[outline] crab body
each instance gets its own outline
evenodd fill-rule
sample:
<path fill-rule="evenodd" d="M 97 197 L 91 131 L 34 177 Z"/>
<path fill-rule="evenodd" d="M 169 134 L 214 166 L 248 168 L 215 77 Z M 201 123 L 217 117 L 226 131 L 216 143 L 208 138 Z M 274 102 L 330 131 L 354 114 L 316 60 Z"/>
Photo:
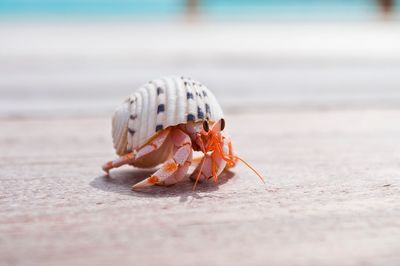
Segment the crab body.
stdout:
<path fill-rule="evenodd" d="M 232 146 L 230 139 L 223 130 L 225 123 L 222 110 L 215 97 L 210 90 L 200 83 L 191 79 L 180 77 L 167 77 L 151 81 L 141 87 L 128 98 L 117 108 L 112 121 L 112 132 L 114 148 L 120 157 L 115 160 L 106 163 L 102 168 L 107 172 L 113 168 L 126 164 L 144 168 L 148 168 L 163 164 L 161 168 L 148 178 L 137 184 L 132 188 L 148 187 L 155 184 L 164 185 L 171 185 L 184 178 L 192 162 L 193 151 L 202 151 L 203 157 L 195 170 L 190 177 L 197 181 L 212 178 L 217 181 L 219 174 L 228 166 L 233 166 L 235 163 Z"/>

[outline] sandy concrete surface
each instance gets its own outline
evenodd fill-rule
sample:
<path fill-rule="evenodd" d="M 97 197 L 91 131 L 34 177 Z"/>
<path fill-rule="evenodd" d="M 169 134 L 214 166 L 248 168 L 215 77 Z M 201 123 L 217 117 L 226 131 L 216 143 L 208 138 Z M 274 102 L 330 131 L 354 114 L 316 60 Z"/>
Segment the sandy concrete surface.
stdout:
<path fill-rule="evenodd" d="M 0 35 L 5 36 L 0 43 L 0 265 L 317 265 L 400 265 L 400 45 L 399 24 L 394 22 L 271 23 L 201 23 L 197 24 L 105 22 L 47 23 L 13 22 L 1 20 Z M 240 155 L 266 176 L 266 185 L 242 164 L 223 175 L 219 184 L 200 184 L 194 193 L 190 180 L 169 188 L 156 187 L 142 192 L 132 192 L 130 186 L 151 174 L 153 170 L 139 170 L 127 167 L 113 171 L 110 177 L 104 176 L 100 167 L 107 160 L 114 158 L 110 134 L 110 113 L 119 102 L 141 84 L 151 79 L 166 75 L 182 75 L 200 80 L 215 93 L 226 114 L 227 127 Z"/>
<path fill-rule="evenodd" d="M 254 174 L 242 165 L 223 175 L 220 184 L 201 184 L 195 192 L 191 192 L 192 184 L 189 180 L 169 188 L 158 187 L 142 192 L 131 192 L 131 186 L 152 172 L 127 168 L 115 170 L 108 179 L 100 170 L 101 164 L 114 156 L 111 146 L 109 118 L 96 118 L 4 119 L 0 121 L 0 265 L 7 265 L 400 265 L 400 259 L 400 110 L 381 110 L 277 111 L 227 115 L 227 125 L 240 155 L 266 176 L 266 185 L 262 184 Z"/>

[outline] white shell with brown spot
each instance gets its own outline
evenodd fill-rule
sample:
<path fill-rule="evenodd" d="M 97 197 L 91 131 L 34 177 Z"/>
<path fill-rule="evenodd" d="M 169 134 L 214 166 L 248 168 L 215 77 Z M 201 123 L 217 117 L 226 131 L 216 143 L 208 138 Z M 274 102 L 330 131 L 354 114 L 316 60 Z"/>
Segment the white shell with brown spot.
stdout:
<path fill-rule="evenodd" d="M 193 121 L 197 121 L 208 120 L 212 122 L 217 121 L 223 117 L 223 112 L 215 97 L 207 87 L 196 81 L 189 78 L 179 77 L 165 77 L 148 82 L 142 86 L 127 99 L 116 110 L 112 122 L 112 134 L 114 147 L 118 155 L 123 155 L 136 149 L 144 144 L 159 131 L 168 127 Z"/>

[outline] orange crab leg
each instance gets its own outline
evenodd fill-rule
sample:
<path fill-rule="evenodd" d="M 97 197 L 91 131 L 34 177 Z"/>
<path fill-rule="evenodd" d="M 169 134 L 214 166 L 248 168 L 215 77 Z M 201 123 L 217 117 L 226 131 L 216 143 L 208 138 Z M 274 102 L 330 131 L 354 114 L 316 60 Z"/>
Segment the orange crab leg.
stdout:
<path fill-rule="evenodd" d="M 190 137 L 180 129 L 175 128 L 171 130 L 171 140 L 174 146 L 173 151 L 173 156 L 165 162 L 161 168 L 157 170 L 154 174 L 142 181 L 134 185 L 131 189 L 137 189 L 152 186 L 155 184 L 166 185 L 171 185 L 179 181 L 184 178 L 187 171 L 191 163 L 192 155 L 192 143 Z"/>
<path fill-rule="evenodd" d="M 117 168 L 123 165 L 127 164 L 131 164 L 133 163 L 140 158 L 161 147 L 162 145 L 167 139 L 170 133 L 170 129 L 165 129 L 165 130 L 155 137 L 153 138 L 148 142 L 136 151 L 129 153 L 117 158 L 114 160 L 106 162 L 102 167 L 102 168 L 107 174 L 112 168 Z"/>
<path fill-rule="evenodd" d="M 126 164 L 133 163 L 135 159 L 135 156 L 133 152 L 131 153 L 129 153 L 114 160 L 106 162 L 107 163 L 103 164 L 102 169 L 108 174 L 111 169 L 119 167 Z"/>

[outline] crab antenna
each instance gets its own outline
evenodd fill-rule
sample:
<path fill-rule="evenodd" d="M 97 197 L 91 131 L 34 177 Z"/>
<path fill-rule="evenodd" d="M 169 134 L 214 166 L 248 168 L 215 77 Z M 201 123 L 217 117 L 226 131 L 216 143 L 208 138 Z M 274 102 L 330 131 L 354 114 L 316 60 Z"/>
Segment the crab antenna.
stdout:
<path fill-rule="evenodd" d="M 229 164 L 228 165 L 232 166 L 234 163 L 232 159 L 226 157 L 226 155 L 227 155 L 229 154 L 225 154 L 222 149 L 219 145 L 217 145 L 215 146 L 217 150 L 225 161 Z"/>
<path fill-rule="evenodd" d="M 249 168 L 260 178 L 263 183 L 265 183 L 264 177 L 259 174 L 252 166 L 241 158 L 237 156 L 228 154 L 224 154 L 227 156 L 241 161 L 242 162 Z"/>

